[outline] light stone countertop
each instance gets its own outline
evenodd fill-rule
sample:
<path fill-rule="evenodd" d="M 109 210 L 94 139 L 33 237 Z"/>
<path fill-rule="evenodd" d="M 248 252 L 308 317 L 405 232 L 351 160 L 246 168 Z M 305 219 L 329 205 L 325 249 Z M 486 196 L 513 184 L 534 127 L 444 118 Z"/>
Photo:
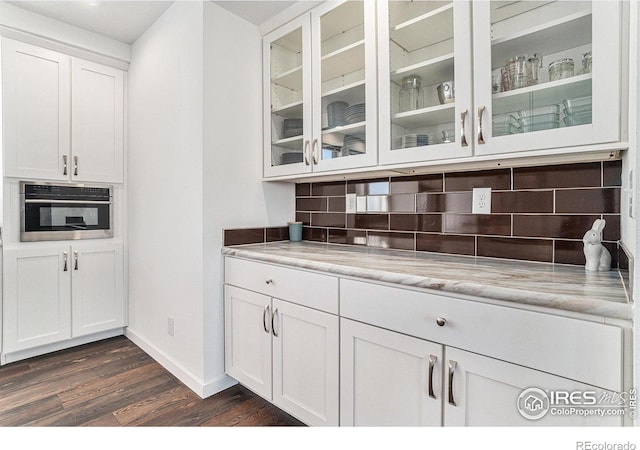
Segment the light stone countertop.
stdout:
<path fill-rule="evenodd" d="M 339 276 L 347 276 L 451 293 L 570 311 L 617 319 L 632 320 L 632 309 L 618 271 L 587 273 L 582 266 L 558 265 L 544 263 L 407 251 L 335 244 L 325 244 L 305 241 L 299 242 L 283 241 L 263 244 L 252 244 L 222 248 L 222 254 L 264 262 L 323 272 Z"/>

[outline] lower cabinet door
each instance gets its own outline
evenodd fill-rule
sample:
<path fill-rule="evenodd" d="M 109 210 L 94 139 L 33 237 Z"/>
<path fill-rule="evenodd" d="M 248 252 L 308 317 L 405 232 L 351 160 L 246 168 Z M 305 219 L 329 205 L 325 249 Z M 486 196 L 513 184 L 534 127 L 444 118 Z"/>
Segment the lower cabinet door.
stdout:
<path fill-rule="evenodd" d="M 616 409 L 610 401 L 616 398 L 615 394 L 605 392 L 598 388 L 536 370 L 453 348 L 446 347 L 445 375 L 446 383 L 444 414 L 444 426 L 622 426 L 623 416 L 605 412 Z M 585 411 L 600 407 L 604 412 L 604 416 L 586 414 Z M 575 393 L 570 400 L 565 393 Z"/>
<path fill-rule="evenodd" d="M 71 263 L 68 246 L 59 245 L 25 249 L 4 249 L 3 254 L 4 261 L 3 268 L 3 353 L 9 353 L 65 340 L 71 338 Z"/>
<path fill-rule="evenodd" d="M 73 337 L 76 337 L 125 326 L 124 282 L 123 249 L 122 243 L 94 243 L 88 244 L 77 243 L 73 245 L 70 257 L 70 269 L 72 273 L 72 309 Z"/>
<path fill-rule="evenodd" d="M 339 426 L 339 320 L 337 316 L 273 298 L 273 318 L 272 323 L 273 345 L 273 403 L 309 425 L 316 426 Z"/>
<path fill-rule="evenodd" d="M 225 284 L 225 369 L 227 374 L 266 399 L 271 401 L 272 385 L 272 357 L 270 321 L 271 298 L 267 296 Z"/>
<path fill-rule="evenodd" d="M 442 426 L 442 361 L 443 349 L 441 345 L 345 319 L 341 319 L 341 426 Z"/>

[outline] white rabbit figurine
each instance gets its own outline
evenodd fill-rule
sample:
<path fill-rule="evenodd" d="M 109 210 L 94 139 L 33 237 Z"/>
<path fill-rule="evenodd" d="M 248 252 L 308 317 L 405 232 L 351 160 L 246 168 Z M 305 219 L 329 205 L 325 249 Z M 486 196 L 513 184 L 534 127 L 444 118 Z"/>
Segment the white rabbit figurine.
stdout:
<path fill-rule="evenodd" d="M 585 270 L 590 271 L 609 271 L 611 268 L 611 255 L 601 242 L 603 229 L 605 228 L 606 222 L 604 219 L 596 219 L 591 229 L 586 232 L 583 238 L 584 248 L 584 253 L 586 261 Z"/>

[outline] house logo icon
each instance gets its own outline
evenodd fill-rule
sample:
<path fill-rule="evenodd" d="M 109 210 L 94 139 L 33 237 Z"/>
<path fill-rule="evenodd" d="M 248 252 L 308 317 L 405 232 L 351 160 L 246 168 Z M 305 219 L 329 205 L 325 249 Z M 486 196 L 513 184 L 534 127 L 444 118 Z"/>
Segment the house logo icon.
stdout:
<path fill-rule="evenodd" d="M 517 400 L 517 408 L 520 414 L 525 418 L 529 420 L 538 420 L 545 416 L 549 412 L 550 401 L 548 395 L 542 390 L 538 388 L 529 388 L 522 391 Z"/>

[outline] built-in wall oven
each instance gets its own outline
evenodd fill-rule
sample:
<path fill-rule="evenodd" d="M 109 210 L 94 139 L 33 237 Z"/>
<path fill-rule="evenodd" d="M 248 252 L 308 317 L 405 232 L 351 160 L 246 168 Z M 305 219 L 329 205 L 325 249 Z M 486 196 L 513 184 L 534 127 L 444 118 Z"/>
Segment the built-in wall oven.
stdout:
<path fill-rule="evenodd" d="M 20 191 L 21 217 L 20 224 L 20 241 L 46 241 L 76 239 L 92 239 L 113 237 L 112 220 L 112 186 L 98 186 L 44 183 L 40 182 L 20 182 Z"/>

